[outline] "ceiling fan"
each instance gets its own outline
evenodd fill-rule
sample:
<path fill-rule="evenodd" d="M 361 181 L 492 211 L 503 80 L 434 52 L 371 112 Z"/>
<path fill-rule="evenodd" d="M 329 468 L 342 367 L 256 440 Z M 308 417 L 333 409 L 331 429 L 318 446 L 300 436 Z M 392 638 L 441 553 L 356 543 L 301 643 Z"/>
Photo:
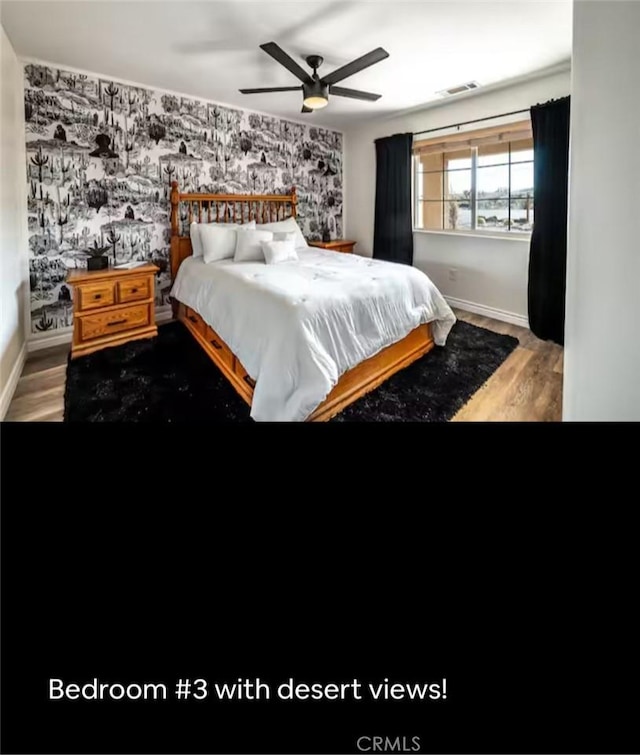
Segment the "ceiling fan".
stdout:
<path fill-rule="evenodd" d="M 306 113 L 325 107 L 328 103 L 329 94 L 368 101 L 377 101 L 382 95 L 352 89 L 334 86 L 335 84 L 388 57 L 388 53 L 380 47 L 335 70 L 322 78 L 318 75 L 317 70 L 323 62 L 323 58 L 318 55 L 310 55 L 306 57 L 306 63 L 314 70 L 312 75 L 308 73 L 274 42 L 269 42 L 259 46 L 298 78 L 303 84 L 298 86 L 243 89 L 238 90 L 244 94 L 251 94 L 303 90 L 303 104 L 301 112 Z"/>

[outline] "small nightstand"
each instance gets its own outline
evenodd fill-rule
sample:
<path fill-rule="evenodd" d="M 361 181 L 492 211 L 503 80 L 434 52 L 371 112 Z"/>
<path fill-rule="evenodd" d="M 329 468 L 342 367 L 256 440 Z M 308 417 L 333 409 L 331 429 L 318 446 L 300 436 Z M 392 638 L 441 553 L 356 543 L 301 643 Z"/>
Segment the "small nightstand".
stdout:
<path fill-rule="evenodd" d="M 112 268 L 94 271 L 72 270 L 65 282 L 74 288 L 73 304 L 74 326 L 71 354 L 72 358 L 110 346 L 122 344 L 128 341 L 157 335 L 157 327 L 155 323 L 155 275 L 160 269 L 149 263 L 130 269 Z"/>
<path fill-rule="evenodd" d="M 319 247 L 342 253 L 352 253 L 357 242 L 340 239 L 336 239 L 328 242 L 320 241 L 312 241 L 308 242 L 309 246 Z"/>

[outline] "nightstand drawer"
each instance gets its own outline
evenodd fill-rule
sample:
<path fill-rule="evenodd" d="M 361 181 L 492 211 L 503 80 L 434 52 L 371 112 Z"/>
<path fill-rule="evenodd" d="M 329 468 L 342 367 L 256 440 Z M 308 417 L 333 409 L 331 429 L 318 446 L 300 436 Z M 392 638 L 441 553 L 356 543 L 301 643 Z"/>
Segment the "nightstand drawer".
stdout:
<path fill-rule="evenodd" d="M 111 335 L 123 331 L 144 327 L 150 324 L 149 304 L 125 307 L 107 312 L 83 316 L 79 318 L 80 322 L 79 335 L 82 342 Z"/>
<path fill-rule="evenodd" d="M 115 302 L 115 296 L 114 283 L 110 281 L 103 281 L 94 283 L 79 285 L 77 286 L 78 302 L 78 310 L 83 311 L 113 305 Z"/>
<path fill-rule="evenodd" d="M 210 345 L 214 348 L 217 357 L 231 369 L 233 369 L 234 357 L 233 353 L 227 345 L 211 327 L 206 326 L 205 333 L 205 337 Z"/>
<path fill-rule="evenodd" d="M 128 278 L 117 281 L 117 294 L 118 302 L 123 303 L 131 302 L 150 298 L 151 286 L 151 279 L 147 276 L 139 278 Z"/>

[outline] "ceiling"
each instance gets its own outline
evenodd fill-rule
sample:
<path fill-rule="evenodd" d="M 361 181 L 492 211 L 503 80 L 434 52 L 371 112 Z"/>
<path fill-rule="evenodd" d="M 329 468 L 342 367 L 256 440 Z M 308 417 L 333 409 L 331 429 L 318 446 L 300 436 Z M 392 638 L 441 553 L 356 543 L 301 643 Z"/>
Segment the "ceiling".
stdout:
<path fill-rule="evenodd" d="M 344 129 L 373 117 L 383 117 L 442 99 L 436 92 L 472 80 L 487 86 L 569 62 L 571 51 L 571 0 L 465 0 L 394 2 L 381 1 L 269 2 L 209 2 L 141 0 L 134 1 L 58 0 L 2 0 L 1 21 L 18 55 L 128 81 L 286 117 Z M 325 59 L 320 76 L 382 45 L 391 57 L 339 83 L 343 86 L 381 93 L 381 99 L 372 103 L 331 96 L 328 107 L 305 116 L 300 113 L 302 93 L 241 95 L 237 88 L 297 85 L 297 79 L 258 47 L 273 40 L 305 67 L 302 56 L 320 53 Z"/>

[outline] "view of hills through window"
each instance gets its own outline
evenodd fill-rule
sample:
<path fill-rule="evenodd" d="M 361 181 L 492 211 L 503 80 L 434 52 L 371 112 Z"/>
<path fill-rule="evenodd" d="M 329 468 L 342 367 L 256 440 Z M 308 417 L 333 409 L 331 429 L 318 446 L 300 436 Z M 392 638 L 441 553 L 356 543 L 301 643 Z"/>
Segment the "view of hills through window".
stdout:
<path fill-rule="evenodd" d="M 417 213 L 416 227 L 425 229 L 456 230 L 489 230 L 503 232 L 531 232 L 533 225 L 533 190 L 534 178 L 533 147 L 530 139 L 503 144 L 493 144 L 450 152 L 425 155 L 416 164 Z"/>

